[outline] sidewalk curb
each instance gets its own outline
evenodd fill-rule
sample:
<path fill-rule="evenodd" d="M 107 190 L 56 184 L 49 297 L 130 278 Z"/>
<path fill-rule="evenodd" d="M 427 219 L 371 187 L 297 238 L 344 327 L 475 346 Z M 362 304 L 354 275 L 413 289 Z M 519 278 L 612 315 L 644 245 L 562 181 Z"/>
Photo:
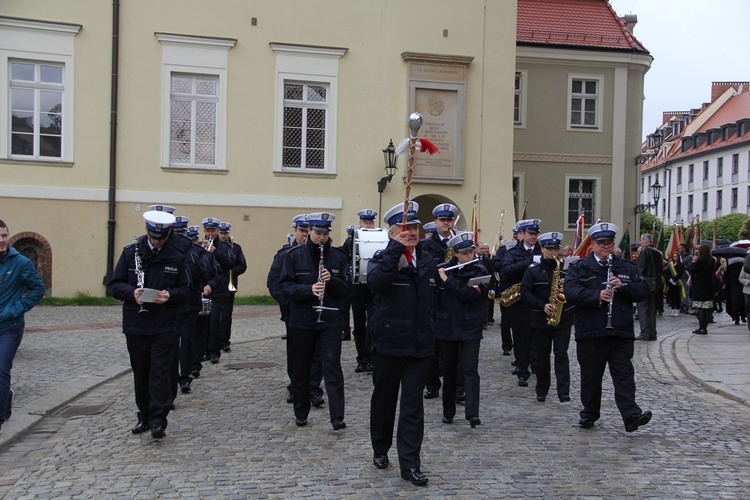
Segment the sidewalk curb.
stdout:
<path fill-rule="evenodd" d="M 676 363 L 689 380 L 699 385 L 708 391 L 722 396 L 733 401 L 740 403 L 746 406 L 750 406 L 750 400 L 735 394 L 735 389 L 728 385 L 711 380 L 711 376 L 702 369 L 694 360 L 690 354 L 689 348 L 689 344 L 694 337 L 692 333 L 686 332 L 689 336 L 681 336 L 677 338 L 674 344 L 674 358 Z M 727 325 L 716 326 L 721 329 L 726 328 Z"/>

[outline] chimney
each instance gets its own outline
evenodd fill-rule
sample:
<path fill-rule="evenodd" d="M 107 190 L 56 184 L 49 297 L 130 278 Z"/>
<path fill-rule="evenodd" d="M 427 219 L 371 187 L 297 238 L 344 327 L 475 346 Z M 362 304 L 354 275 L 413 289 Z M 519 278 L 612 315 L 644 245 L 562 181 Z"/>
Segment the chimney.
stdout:
<path fill-rule="evenodd" d="M 748 86 L 748 82 L 713 82 L 711 90 L 711 104 L 719 97 L 725 93 L 729 88 L 733 88 L 739 92 L 741 92 L 743 87 Z"/>
<path fill-rule="evenodd" d="M 638 21 L 637 20 L 637 15 L 633 14 L 629 14 L 620 18 L 621 22 L 622 22 L 631 34 L 633 34 L 633 30 Z"/>

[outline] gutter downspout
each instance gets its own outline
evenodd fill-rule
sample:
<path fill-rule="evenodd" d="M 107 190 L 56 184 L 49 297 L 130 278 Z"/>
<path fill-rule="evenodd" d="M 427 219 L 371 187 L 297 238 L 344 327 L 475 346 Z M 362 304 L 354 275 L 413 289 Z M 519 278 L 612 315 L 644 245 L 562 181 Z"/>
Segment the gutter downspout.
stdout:
<path fill-rule="evenodd" d="M 112 53 L 111 97 L 110 146 L 108 208 L 108 230 L 107 253 L 107 270 L 102 283 L 107 286 L 113 272 L 114 264 L 115 227 L 116 223 L 115 215 L 116 201 L 116 177 L 117 123 L 118 83 L 119 51 L 119 0 L 113 0 Z"/>

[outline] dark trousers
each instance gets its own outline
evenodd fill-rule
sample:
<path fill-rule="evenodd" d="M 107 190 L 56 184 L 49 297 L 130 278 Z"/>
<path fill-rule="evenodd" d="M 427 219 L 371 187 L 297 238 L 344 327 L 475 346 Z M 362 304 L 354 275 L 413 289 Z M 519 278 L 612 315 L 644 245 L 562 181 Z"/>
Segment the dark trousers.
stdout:
<path fill-rule="evenodd" d="M 519 379 L 528 379 L 530 375 L 529 369 L 531 360 L 532 334 L 530 323 L 530 310 L 523 306 L 515 305 L 504 311 L 504 315 L 507 311 L 511 318 L 511 324 L 513 332 L 514 346 L 514 352 L 516 360 L 516 365 L 517 375 Z"/>
<path fill-rule="evenodd" d="M 500 307 L 501 313 L 501 319 L 500 323 L 501 329 L 501 337 L 502 347 L 503 351 L 512 351 L 514 347 L 511 325 L 511 315 L 507 308 L 503 307 Z"/>
<path fill-rule="evenodd" d="M 439 391 L 442 385 L 440 379 L 441 373 L 440 347 L 437 341 L 435 341 L 434 354 L 431 359 L 426 384 L 427 390 L 434 391 Z"/>
<path fill-rule="evenodd" d="M 232 319 L 234 303 L 236 292 L 230 292 L 228 300 L 226 302 L 224 314 L 227 316 L 222 323 L 222 325 L 224 328 L 222 339 L 222 348 L 227 347 L 231 344 L 230 337 L 231 339 Z"/>
<path fill-rule="evenodd" d="M 147 422 L 151 426 L 159 424 L 166 428 L 169 408 L 173 401 L 170 383 L 171 379 L 170 375 L 176 342 L 177 330 L 155 335 L 140 335 L 126 334 L 126 342 L 134 378 L 135 398 L 139 413 L 139 421 Z"/>
<path fill-rule="evenodd" d="M 456 342 L 440 341 L 444 375 L 442 400 L 443 406 L 443 416 L 452 419 L 456 412 L 456 393 L 457 377 L 460 369 L 463 376 L 463 390 L 465 394 L 465 415 L 466 419 L 479 415 L 479 404 L 480 378 L 478 370 L 479 351 L 481 340 L 477 340 Z"/>
<path fill-rule="evenodd" d="M 310 375 L 310 397 L 321 396 L 323 395 L 321 384 L 323 376 L 322 371 L 322 362 L 319 349 L 316 342 L 315 351 L 311 364 Z M 287 386 L 287 389 L 290 394 L 293 394 L 292 387 L 293 366 L 294 361 L 292 351 L 292 343 L 289 338 L 289 329 L 286 323 L 285 324 L 287 335 L 286 345 L 287 361 L 287 372 L 290 382 Z"/>
<path fill-rule="evenodd" d="M 556 388 L 558 397 L 570 395 L 570 377 L 568 351 L 571 333 L 571 326 L 552 329 L 533 329 L 533 335 L 536 342 L 537 353 L 536 362 L 536 392 L 537 396 L 547 397 L 551 383 L 551 376 L 550 355 L 554 349 L 554 367 L 556 379 Z"/>
<path fill-rule="evenodd" d="M 397 446 L 400 468 L 403 471 L 413 467 L 421 468 L 420 455 L 424 432 L 424 418 L 423 393 L 431 358 L 415 358 L 387 356 L 373 352 L 373 380 L 374 388 L 371 400 L 370 417 L 370 433 L 374 455 L 386 455 L 392 446 L 396 407 L 399 397 L 399 388 L 401 392 L 399 418 L 397 432 Z"/>
<path fill-rule="evenodd" d="M 656 325 L 657 305 L 657 292 L 649 292 L 646 300 L 642 302 L 637 303 L 638 317 L 640 328 L 640 334 L 649 339 L 656 339 L 657 337 Z"/>
<path fill-rule="evenodd" d="M 187 313 L 178 318 L 177 329 L 177 334 L 171 362 L 170 380 L 170 384 L 172 392 L 172 400 L 174 401 L 177 396 L 179 382 L 186 380 L 191 381 L 192 379 L 189 374 L 192 369 L 192 352 L 190 352 L 188 365 L 184 368 L 182 364 L 183 348 L 184 344 L 188 343 L 192 346 L 191 336 L 195 321 L 191 328 L 190 319 L 194 317 L 191 313 Z"/>
<path fill-rule="evenodd" d="M 365 365 L 371 363 L 370 348 L 371 341 L 367 342 L 367 328 L 368 310 L 371 301 L 370 297 L 363 297 L 351 296 L 351 306 L 353 318 L 353 333 L 357 354 L 357 365 Z"/>
<path fill-rule="evenodd" d="M 194 332 L 193 341 L 193 360 L 192 371 L 196 371 L 200 372 L 202 368 L 202 362 L 207 352 L 207 347 L 210 329 L 210 314 L 208 315 L 198 315 Z"/>
<path fill-rule="evenodd" d="M 634 350 L 634 340 L 620 337 L 606 337 L 592 339 L 577 340 L 577 356 L 581 373 L 581 401 L 584 408 L 580 413 L 581 418 L 588 418 L 596 422 L 600 417 L 600 412 L 602 388 L 602 380 L 605 368 L 608 364 L 613 384 L 616 404 L 624 422 L 633 415 L 642 413 L 635 401 L 635 393 L 636 389 L 632 361 Z"/>
<path fill-rule="evenodd" d="M 312 360 L 316 351 L 316 344 L 322 360 L 322 367 L 328 400 L 329 411 L 331 421 L 344 418 L 344 380 L 340 362 L 341 350 L 341 328 L 318 330 L 308 330 L 289 328 L 288 337 L 291 341 L 291 352 L 293 360 L 292 375 L 292 393 L 294 397 L 294 407 L 295 417 L 299 419 L 306 419 L 311 408 L 310 377 Z"/>
<path fill-rule="evenodd" d="M 195 330 L 198 328 L 198 316 L 197 312 L 189 312 L 178 324 L 179 339 L 178 370 L 178 382 L 188 381 L 192 381 L 190 374 L 193 368 L 194 350 L 193 343 L 196 336 Z"/>
<path fill-rule="evenodd" d="M 489 323 L 493 323 L 494 321 L 494 316 L 495 302 L 493 298 L 489 298 L 487 301 L 486 317 L 486 321 L 485 322 Z"/>
<path fill-rule="evenodd" d="M 211 356 L 215 355 L 220 357 L 222 348 L 224 335 L 226 331 L 229 318 L 229 306 L 231 302 L 231 298 L 228 294 L 212 300 L 210 319 L 209 335 L 207 349 L 207 353 Z"/>

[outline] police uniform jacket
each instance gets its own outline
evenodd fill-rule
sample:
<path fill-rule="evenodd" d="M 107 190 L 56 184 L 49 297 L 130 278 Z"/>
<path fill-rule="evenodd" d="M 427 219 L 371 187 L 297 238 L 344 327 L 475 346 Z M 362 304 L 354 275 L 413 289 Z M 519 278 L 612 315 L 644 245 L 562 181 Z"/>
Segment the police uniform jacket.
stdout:
<path fill-rule="evenodd" d="M 192 244 L 186 255 L 186 260 L 191 271 L 192 281 L 190 303 L 190 312 L 196 312 L 202 310 L 202 294 L 205 285 L 210 285 L 212 292 L 209 297 L 215 298 L 224 294 L 227 289 L 227 282 L 221 274 L 221 269 L 212 254 L 204 249 L 201 245 Z"/>
<path fill-rule="evenodd" d="M 633 303 L 645 300 L 648 293 L 648 287 L 642 276 L 638 273 L 636 265 L 624 259 L 612 258 L 612 274 L 627 284 L 615 292 L 612 308 L 612 329 L 606 329 L 609 303 L 599 300 L 599 294 L 607 280 L 607 268 L 600 265 L 593 254 L 572 264 L 568 271 L 565 282 L 565 293 L 567 301 L 575 307 L 575 340 L 617 336 L 616 337 L 634 338 L 633 322 Z"/>
<path fill-rule="evenodd" d="M 352 297 L 356 297 L 365 298 L 370 296 L 370 292 L 369 289 L 365 283 L 353 283 L 354 277 L 354 269 L 352 268 L 353 262 L 353 235 L 349 235 L 342 246 L 338 247 L 346 254 L 348 263 L 350 267 L 350 275 L 352 282 L 350 293 Z"/>
<path fill-rule="evenodd" d="M 232 270 L 235 264 L 235 256 L 229 243 L 221 241 L 218 236 L 214 238 L 213 245 L 215 249 L 212 253 L 220 266 L 223 273 L 228 278 L 228 273 Z"/>
<path fill-rule="evenodd" d="M 448 249 L 447 244 L 437 232 L 433 232 L 427 239 L 425 237 L 423 246 L 425 251 L 429 253 L 437 263 L 441 263 L 445 261 L 446 253 Z"/>
<path fill-rule="evenodd" d="M 147 303 L 143 305 L 148 312 L 139 314 L 140 306 L 136 303 L 133 293 L 138 286 L 135 270 L 135 257 L 136 245 L 132 244 L 125 247 L 114 270 L 108 286 L 108 293 L 113 297 L 123 302 L 123 333 L 138 335 L 155 335 L 172 331 L 176 332 L 178 315 L 188 300 L 191 278 L 185 263 L 185 253 L 167 240 L 157 254 L 152 253 L 145 235 L 139 238 L 137 248 L 145 275 L 144 287 L 159 290 L 167 290 L 171 297 L 165 304 Z"/>
<path fill-rule="evenodd" d="M 439 340 L 456 342 L 478 340 L 483 338 L 482 329 L 484 322 L 484 313 L 487 307 L 486 303 L 488 284 L 481 284 L 476 287 L 468 286 L 468 281 L 472 278 L 488 275 L 488 270 L 480 263 L 471 263 L 459 269 L 454 269 L 446 272 L 448 279 L 444 282 L 438 277 L 438 294 L 435 329 L 435 337 Z M 446 265 L 451 266 L 457 264 L 459 260 L 455 257 Z"/>
<path fill-rule="evenodd" d="M 516 242 L 506 242 L 498 248 L 492 260 L 492 269 L 499 279 L 496 283 L 496 291 L 498 294 L 507 289 L 508 285 L 502 280 L 502 269 L 505 256 L 509 248 L 515 247 Z M 512 246 L 508 243 L 513 243 Z"/>
<path fill-rule="evenodd" d="M 531 309 L 531 328 L 536 329 L 559 329 L 569 327 L 573 322 L 573 312 L 574 308 L 567 300 L 564 306 L 560 322 L 557 326 L 547 326 L 547 316 L 543 309 L 550 301 L 552 279 L 556 265 L 554 259 L 542 259 L 540 263 L 530 265 L 525 273 L 522 281 L 521 292 L 522 301 Z M 566 274 L 561 265 L 561 279 L 565 278 Z"/>
<path fill-rule="evenodd" d="M 241 246 L 237 242 L 233 242 L 229 245 L 234 257 L 234 264 L 231 270 L 232 283 L 236 289 L 238 285 L 238 276 L 246 272 L 247 268 L 247 263 Z"/>
<path fill-rule="evenodd" d="M 434 353 L 434 318 L 437 271 L 435 261 L 419 242 L 413 252 L 417 257 L 416 268 L 408 264 L 404 255 L 405 246 L 392 238 L 384 250 L 376 252 L 368 265 L 368 286 L 373 293 L 372 315 L 369 319 L 368 327 L 372 337 L 372 352 L 390 356 L 420 358 L 431 357 Z"/>
<path fill-rule="evenodd" d="M 342 301 L 349 294 L 348 267 L 345 253 L 338 248 L 331 246 L 331 239 L 324 246 L 323 266 L 332 274 L 330 280 L 326 283 L 323 306 L 337 309 L 323 311 L 321 317 L 324 323 L 317 323 L 319 313 L 313 307 L 320 305 L 320 299 L 312 293 L 312 285 L 319 280 L 320 251 L 319 245 L 314 244 L 310 238 L 306 244 L 291 247 L 284 256 L 279 278 L 279 285 L 285 298 L 289 301 L 289 315 L 288 324 L 290 328 L 314 330 L 344 327 L 344 314 L 342 308 Z"/>
<path fill-rule="evenodd" d="M 524 274 L 533 261 L 533 256 L 539 255 L 541 259 L 541 248 L 538 242 L 534 245 L 530 253 L 526 250 L 523 242 L 519 240 L 516 245 L 510 248 L 506 253 L 503 260 L 500 289 L 504 290 L 522 281 Z M 520 301 L 510 307 L 527 307 L 523 301 Z"/>
<path fill-rule="evenodd" d="M 281 320 L 285 322 L 288 321 L 289 309 L 289 300 L 285 297 L 279 281 L 283 262 L 283 257 L 293 245 L 285 244 L 275 255 L 267 277 L 267 287 L 271 296 L 278 302 L 281 315 Z M 298 245 L 295 240 L 294 246 Z"/>

